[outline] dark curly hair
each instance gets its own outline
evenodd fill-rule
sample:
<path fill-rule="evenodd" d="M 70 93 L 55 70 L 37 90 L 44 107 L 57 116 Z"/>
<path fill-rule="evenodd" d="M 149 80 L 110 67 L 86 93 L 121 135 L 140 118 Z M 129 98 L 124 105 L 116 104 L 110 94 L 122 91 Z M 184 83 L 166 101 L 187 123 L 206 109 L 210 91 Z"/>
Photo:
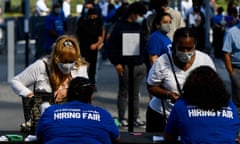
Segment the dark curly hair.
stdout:
<path fill-rule="evenodd" d="M 187 100 L 189 106 L 190 105 L 199 106 L 199 108 L 206 110 L 214 110 L 216 111 L 221 109 L 224 107 L 228 106 L 228 104 L 230 97 L 224 84 L 224 83 L 217 73 L 213 69 L 208 66 L 200 66 L 191 72 L 189 76 L 187 78 L 183 87 L 183 93 L 182 97 Z"/>
<path fill-rule="evenodd" d="M 76 100 L 86 103 L 89 103 L 92 95 L 93 93 L 93 87 L 89 79 L 81 77 L 77 77 L 73 79 L 72 79 L 69 86 L 67 93 L 67 101 L 71 101 Z"/>

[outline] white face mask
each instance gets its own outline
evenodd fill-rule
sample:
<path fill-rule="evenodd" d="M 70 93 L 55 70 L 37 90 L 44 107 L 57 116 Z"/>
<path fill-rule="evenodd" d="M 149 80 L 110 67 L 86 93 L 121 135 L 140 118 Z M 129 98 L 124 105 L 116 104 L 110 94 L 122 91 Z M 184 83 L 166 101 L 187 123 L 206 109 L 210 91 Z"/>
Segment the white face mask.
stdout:
<path fill-rule="evenodd" d="M 144 19 L 144 18 L 139 16 L 136 20 L 135 22 L 139 24 L 143 24 L 142 23 Z"/>
<path fill-rule="evenodd" d="M 171 24 L 161 24 L 160 28 L 160 32 L 161 31 L 164 33 L 168 33 L 171 29 Z"/>
<path fill-rule="evenodd" d="M 176 51 L 176 56 L 179 61 L 183 63 L 186 63 L 190 61 L 195 52 L 196 51 L 188 52 L 184 52 L 177 50 Z"/>
<path fill-rule="evenodd" d="M 60 71 L 65 74 L 69 74 L 73 68 L 75 63 L 58 63 L 57 65 Z"/>

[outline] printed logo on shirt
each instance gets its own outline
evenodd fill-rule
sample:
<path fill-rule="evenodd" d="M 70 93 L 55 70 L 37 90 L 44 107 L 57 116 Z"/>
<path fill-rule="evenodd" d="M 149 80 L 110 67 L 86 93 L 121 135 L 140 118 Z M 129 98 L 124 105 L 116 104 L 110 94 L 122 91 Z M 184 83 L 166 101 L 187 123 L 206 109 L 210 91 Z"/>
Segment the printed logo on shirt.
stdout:
<path fill-rule="evenodd" d="M 203 110 L 195 106 L 188 106 L 188 114 L 189 118 L 198 117 L 220 117 L 224 118 L 233 119 L 233 113 L 231 108 L 229 107 L 222 109 L 224 110 L 218 111 L 213 111 L 207 110 Z"/>
<path fill-rule="evenodd" d="M 87 110 L 75 109 L 70 109 L 64 108 L 66 109 L 58 109 L 54 111 L 54 120 L 71 119 L 84 119 L 88 120 L 101 121 L 100 115 L 99 112 L 91 110 Z"/>

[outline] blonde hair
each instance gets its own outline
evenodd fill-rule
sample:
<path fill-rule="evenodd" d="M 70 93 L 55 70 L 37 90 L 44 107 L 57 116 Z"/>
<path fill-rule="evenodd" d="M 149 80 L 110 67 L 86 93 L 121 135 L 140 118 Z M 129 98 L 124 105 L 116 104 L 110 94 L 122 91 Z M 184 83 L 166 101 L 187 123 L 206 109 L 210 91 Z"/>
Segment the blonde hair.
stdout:
<path fill-rule="evenodd" d="M 75 67 L 73 68 L 77 69 L 81 67 L 79 66 L 86 65 L 87 65 L 87 63 L 82 57 L 80 52 L 80 48 L 77 40 L 74 36 L 68 35 L 61 35 L 52 46 L 52 51 L 50 57 L 50 70 L 51 74 L 50 75 L 50 79 L 53 85 L 53 89 L 56 90 L 65 79 L 67 76 L 60 71 L 57 66 L 57 63 L 60 63 L 64 61 L 64 59 L 70 61 L 68 62 L 72 61 L 75 63 Z"/>

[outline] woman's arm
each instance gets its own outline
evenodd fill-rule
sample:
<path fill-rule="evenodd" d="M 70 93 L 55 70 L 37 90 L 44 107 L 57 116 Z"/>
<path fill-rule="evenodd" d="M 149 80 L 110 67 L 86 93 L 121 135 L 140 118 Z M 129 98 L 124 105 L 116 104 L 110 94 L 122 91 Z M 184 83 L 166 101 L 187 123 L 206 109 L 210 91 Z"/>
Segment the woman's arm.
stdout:
<path fill-rule="evenodd" d="M 224 58 L 225 66 L 229 74 L 229 76 L 232 76 L 233 72 L 232 62 L 231 61 L 231 57 L 230 53 L 225 52 L 224 54 Z"/>
<path fill-rule="evenodd" d="M 36 81 L 37 81 L 37 77 L 39 77 L 41 70 L 45 70 L 45 66 L 43 62 L 38 60 L 34 63 L 30 65 L 20 73 L 13 78 L 10 83 L 10 85 L 14 92 L 18 95 L 24 96 L 25 97 L 29 97 L 33 96 L 33 92 L 32 91 L 29 87 L 33 86 Z"/>
<path fill-rule="evenodd" d="M 166 89 L 161 86 L 159 86 L 147 85 L 147 88 L 150 93 L 151 94 L 158 98 L 166 99 L 170 99 L 173 103 L 174 102 L 179 98 L 179 94 L 176 93 Z"/>

